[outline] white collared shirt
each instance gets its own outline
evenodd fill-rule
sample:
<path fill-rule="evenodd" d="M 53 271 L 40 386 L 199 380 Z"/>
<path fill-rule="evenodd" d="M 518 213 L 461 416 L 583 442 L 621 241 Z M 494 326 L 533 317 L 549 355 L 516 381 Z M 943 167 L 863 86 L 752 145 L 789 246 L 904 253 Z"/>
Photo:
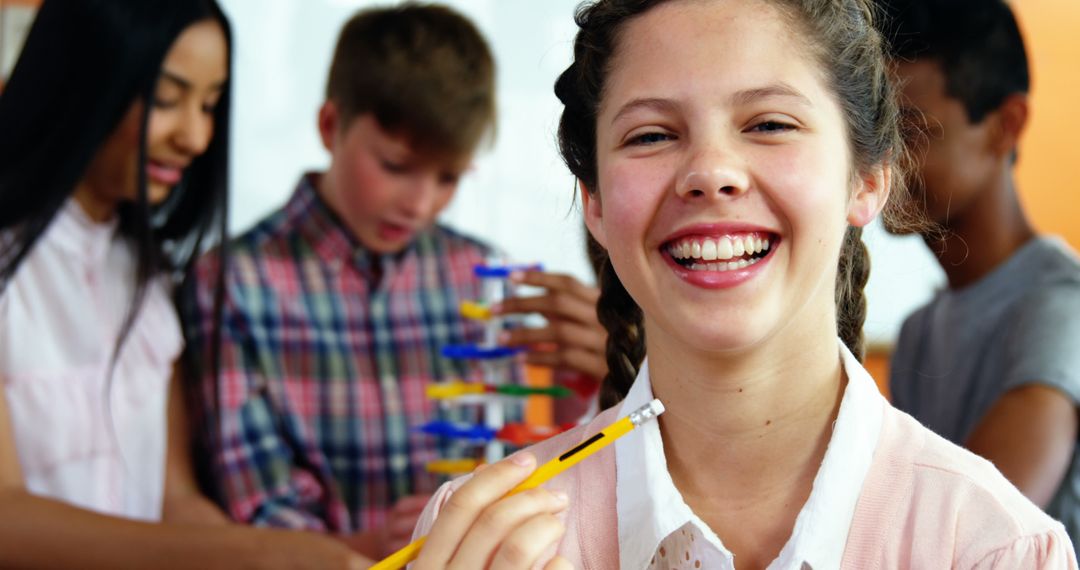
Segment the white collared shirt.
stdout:
<path fill-rule="evenodd" d="M 616 442 L 617 496 L 620 566 L 627 570 L 680 568 L 734 569 L 733 556 L 718 537 L 686 504 L 669 475 L 658 422 L 649 422 Z M 770 570 L 800 570 L 807 567 L 816 570 L 839 568 L 862 484 L 869 470 L 881 428 L 885 402 L 868 373 L 840 341 L 842 362 L 848 378 L 837 419 L 821 466 L 814 480 L 810 496 L 797 516 L 792 534 L 777 558 L 768 566 Z M 619 414 L 623 416 L 654 399 L 646 361 L 621 407 Z"/>
<path fill-rule="evenodd" d="M 176 313 L 164 281 L 149 281 L 142 304 L 110 375 L 110 367 L 119 333 L 129 308 L 135 282 L 135 260 L 132 244 L 118 235 L 116 222 L 96 223 L 70 198 L 35 244 L 0 295 L 0 376 L 25 485 L 29 491 L 103 513 L 144 520 L 160 519 L 164 481 L 167 389 L 174 363 L 183 345 Z"/>

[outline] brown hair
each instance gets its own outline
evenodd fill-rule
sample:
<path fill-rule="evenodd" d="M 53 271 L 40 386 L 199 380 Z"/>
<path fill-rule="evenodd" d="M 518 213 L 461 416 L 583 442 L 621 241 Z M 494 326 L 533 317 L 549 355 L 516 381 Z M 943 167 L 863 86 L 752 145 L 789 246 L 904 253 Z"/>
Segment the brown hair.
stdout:
<path fill-rule="evenodd" d="M 442 156 L 459 157 L 470 155 L 486 135 L 492 133 L 495 117 L 495 65 L 487 43 L 474 25 L 466 18 L 448 7 L 407 3 L 399 6 L 362 10 L 352 17 L 342 29 L 335 49 L 325 95 L 339 106 L 343 125 L 360 114 L 372 113 L 383 128 L 407 136 L 411 143 L 423 151 Z"/>
<path fill-rule="evenodd" d="M 908 204 L 903 175 L 907 161 L 893 85 L 889 79 L 881 37 L 875 29 L 869 0 L 771 0 L 798 30 L 825 73 L 827 81 L 838 100 L 846 122 L 849 147 L 856 171 L 861 173 L 878 164 L 891 163 L 892 196 L 882 215 L 887 228 L 921 227 Z M 574 61 L 558 78 L 554 91 L 565 106 L 559 126 L 559 148 L 570 170 L 593 193 L 597 192 L 596 119 L 611 61 L 621 31 L 629 20 L 668 0 L 602 0 L 580 7 L 574 19 L 580 28 L 574 43 Z M 607 356 L 609 371 L 601 390 L 601 406 L 612 406 L 624 397 L 631 386 L 646 352 L 641 310 L 623 287 L 608 258 L 600 259 L 598 318 L 608 331 Z M 836 287 L 837 330 L 844 343 L 860 360 L 863 353 L 862 327 L 867 310 L 863 289 L 869 275 L 869 255 L 861 239 L 861 227 L 848 227 L 839 257 Z"/>

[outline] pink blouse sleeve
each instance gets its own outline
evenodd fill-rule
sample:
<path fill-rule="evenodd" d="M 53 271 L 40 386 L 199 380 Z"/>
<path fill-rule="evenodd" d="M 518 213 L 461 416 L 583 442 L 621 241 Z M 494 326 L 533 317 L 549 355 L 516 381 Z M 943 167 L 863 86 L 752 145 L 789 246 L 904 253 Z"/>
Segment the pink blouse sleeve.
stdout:
<path fill-rule="evenodd" d="M 975 569 L 990 569 L 1001 570 L 1022 568 L 1027 569 L 1052 570 L 1077 570 L 1077 562 L 1072 543 L 1061 526 L 1041 534 L 1024 536 L 1017 539 L 1008 546 L 994 550 L 970 566 Z"/>

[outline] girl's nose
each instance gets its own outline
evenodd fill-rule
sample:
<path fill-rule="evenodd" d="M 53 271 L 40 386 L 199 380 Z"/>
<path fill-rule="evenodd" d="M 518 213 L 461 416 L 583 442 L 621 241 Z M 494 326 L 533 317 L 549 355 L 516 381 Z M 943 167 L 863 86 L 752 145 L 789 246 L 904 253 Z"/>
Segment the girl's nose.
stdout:
<path fill-rule="evenodd" d="M 734 153 L 713 144 L 697 150 L 689 159 L 679 176 L 676 191 L 679 196 L 685 199 L 709 199 L 736 198 L 746 193 L 749 187 L 749 175 L 741 159 Z"/>
<path fill-rule="evenodd" d="M 177 126 L 173 138 L 173 142 L 179 150 L 190 156 L 196 156 L 202 154 L 206 149 L 212 137 L 214 125 L 212 115 L 206 113 L 202 108 L 187 110 Z"/>

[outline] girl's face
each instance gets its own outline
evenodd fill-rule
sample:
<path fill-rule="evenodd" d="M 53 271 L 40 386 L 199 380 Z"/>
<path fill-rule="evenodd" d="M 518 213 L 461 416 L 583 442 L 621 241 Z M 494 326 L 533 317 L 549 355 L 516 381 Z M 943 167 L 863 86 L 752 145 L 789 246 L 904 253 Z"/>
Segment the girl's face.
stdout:
<path fill-rule="evenodd" d="M 781 333 L 794 342 L 822 332 L 820 326 L 835 326 L 834 285 L 839 250 L 847 223 L 863 225 L 875 216 L 887 191 L 881 168 L 870 175 L 854 175 L 841 110 L 823 79 L 823 72 L 796 31 L 770 3 L 757 0 L 669 1 L 625 24 L 613 58 L 597 120 L 598 189 L 594 195 L 583 191 L 587 226 L 608 251 L 620 279 L 644 311 L 647 329 L 659 327 L 665 335 L 646 334 L 652 347 L 666 337 L 707 352 L 739 351 L 754 347 Z"/>
<path fill-rule="evenodd" d="M 139 165 L 140 121 L 143 105 L 141 101 L 135 103 L 100 148 L 89 166 L 83 181 L 91 199 L 110 212 L 119 202 L 135 200 L 138 194 L 137 181 L 138 169 L 145 166 L 147 175 L 147 199 L 152 204 L 162 202 L 180 180 L 184 170 L 193 160 L 207 149 L 214 130 L 213 111 L 222 93 L 228 72 L 226 39 L 220 26 L 215 20 L 204 20 L 186 28 L 171 47 L 163 63 L 152 105 L 146 134 L 148 159 L 145 165 Z"/>

